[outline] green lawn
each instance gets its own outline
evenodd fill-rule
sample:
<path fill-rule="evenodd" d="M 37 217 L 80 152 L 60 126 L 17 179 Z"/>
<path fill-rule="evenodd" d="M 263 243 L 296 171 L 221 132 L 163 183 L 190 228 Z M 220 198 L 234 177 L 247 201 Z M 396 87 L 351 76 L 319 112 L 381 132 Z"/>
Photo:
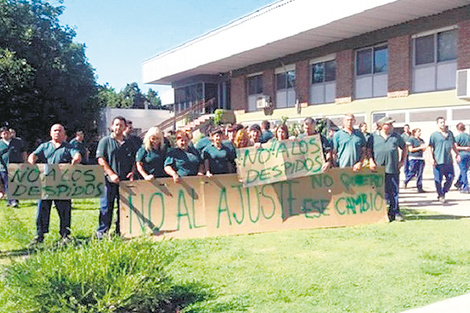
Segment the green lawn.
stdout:
<path fill-rule="evenodd" d="M 169 240 L 156 244 L 170 250 L 174 257 L 166 270 L 177 285 L 193 284 L 202 286 L 208 295 L 188 306 L 182 312 L 398 312 L 470 292 L 470 219 L 461 219 L 415 211 L 405 211 L 409 221 L 402 223 L 393 223 L 341 228 L 293 231 L 191 240 Z M 32 202 L 23 202 L 21 209 L 6 208 L 3 201 L 0 205 L 0 236 L 1 264 L 6 267 L 11 262 L 23 262 L 24 256 L 28 256 L 27 244 L 34 235 L 35 206 Z M 97 224 L 98 201 L 75 201 L 72 219 L 73 236 L 84 242 L 93 234 Z M 53 210 L 51 232 L 46 241 L 46 246 L 53 246 L 58 237 L 57 214 Z"/>

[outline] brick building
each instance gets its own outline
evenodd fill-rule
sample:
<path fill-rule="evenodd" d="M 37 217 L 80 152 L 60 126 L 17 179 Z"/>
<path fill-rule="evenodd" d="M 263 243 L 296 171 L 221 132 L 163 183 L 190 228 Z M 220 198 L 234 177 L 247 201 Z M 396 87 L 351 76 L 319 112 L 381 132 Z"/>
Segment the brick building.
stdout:
<path fill-rule="evenodd" d="M 386 115 L 393 117 L 398 128 L 408 122 L 413 127 L 422 127 L 424 135 L 434 130 L 436 116 L 444 116 L 451 127 L 461 121 L 470 126 L 470 90 L 466 90 L 466 72 L 459 73 L 460 79 L 456 79 L 458 70 L 470 69 L 470 0 L 426 0 L 327 1 L 319 6 L 318 1 L 304 0 L 283 0 L 274 3 L 144 62 L 143 69 L 144 83 L 171 84 L 175 91 L 176 111 L 189 107 L 196 101 L 216 97 L 217 106 L 234 112 L 238 122 L 251 123 L 263 120 L 277 120 L 286 115 L 290 121 L 300 120 L 308 116 L 317 117 L 327 116 L 339 124 L 344 114 L 354 113 L 359 121 L 365 121 L 369 124 Z M 261 105 L 272 105 L 273 110 L 264 110 Z"/>

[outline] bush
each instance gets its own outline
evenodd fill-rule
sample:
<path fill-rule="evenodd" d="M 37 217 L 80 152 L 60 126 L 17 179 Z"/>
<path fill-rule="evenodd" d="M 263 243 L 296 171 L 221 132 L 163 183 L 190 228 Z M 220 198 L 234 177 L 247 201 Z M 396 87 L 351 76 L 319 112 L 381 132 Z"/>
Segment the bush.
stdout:
<path fill-rule="evenodd" d="M 171 280 L 165 273 L 164 269 L 174 257 L 168 253 L 169 249 L 164 247 L 165 243 L 157 243 L 146 240 L 125 242 L 119 239 L 111 240 L 95 241 L 80 247 L 70 247 L 55 251 L 51 249 L 39 252 L 23 262 L 16 263 L 8 267 L 0 284 L 0 303 L 3 307 L 0 311 L 7 312 L 97 312 L 103 313 L 114 312 L 163 312 L 174 311 L 186 301 L 195 301 L 198 297 L 191 294 L 194 288 L 173 286 Z"/>

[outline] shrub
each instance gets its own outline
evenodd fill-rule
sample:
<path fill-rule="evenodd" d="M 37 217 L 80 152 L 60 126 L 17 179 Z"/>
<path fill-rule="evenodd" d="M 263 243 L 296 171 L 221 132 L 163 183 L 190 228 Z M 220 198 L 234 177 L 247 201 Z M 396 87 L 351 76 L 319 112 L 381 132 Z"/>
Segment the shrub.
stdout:
<path fill-rule="evenodd" d="M 80 247 L 70 247 L 54 251 L 50 249 L 40 252 L 24 261 L 11 265 L 6 271 L 0 286 L 0 305 L 4 305 L 1 311 L 6 312 L 96 312 L 104 313 L 115 312 L 160 312 L 175 311 L 185 301 L 197 300 L 188 286 L 185 290 L 172 285 L 172 281 L 165 273 L 164 269 L 174 257 L 167 252 L 164 243 L 157 243 L 146 240 L 141 240 L 125 242 L 119 239 L 113 240 L 94 241 Z"/>

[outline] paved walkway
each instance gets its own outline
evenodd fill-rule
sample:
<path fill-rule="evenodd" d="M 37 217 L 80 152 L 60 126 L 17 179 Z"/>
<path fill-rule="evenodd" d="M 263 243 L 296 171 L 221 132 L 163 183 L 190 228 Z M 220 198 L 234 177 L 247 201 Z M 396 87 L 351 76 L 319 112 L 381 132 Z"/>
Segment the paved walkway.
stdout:
<path fill-rule="evenodd" d="M 400 207 L 413 209 L 426 210 L 440 213 L 443 217 L 447 216 L 464 217 L 470 217 L 470 194 L 461 194 L 453 185 L 450 191 L 446 195 L 446 201 L 445 205 L 437 201 L 437 196 L 432 178 L 428 178 L 423 181 L 424 188 L 427 192 L 423 194 L 418 194 L 416 189 L 414 180 L 409 183 L 407 189 L 400 188 Z M 409 313 L 470 313 L 470 294 L 466 294 L 461 296 L 445 300 L 419 308 L 412 309 L 404 312 Z"/>

